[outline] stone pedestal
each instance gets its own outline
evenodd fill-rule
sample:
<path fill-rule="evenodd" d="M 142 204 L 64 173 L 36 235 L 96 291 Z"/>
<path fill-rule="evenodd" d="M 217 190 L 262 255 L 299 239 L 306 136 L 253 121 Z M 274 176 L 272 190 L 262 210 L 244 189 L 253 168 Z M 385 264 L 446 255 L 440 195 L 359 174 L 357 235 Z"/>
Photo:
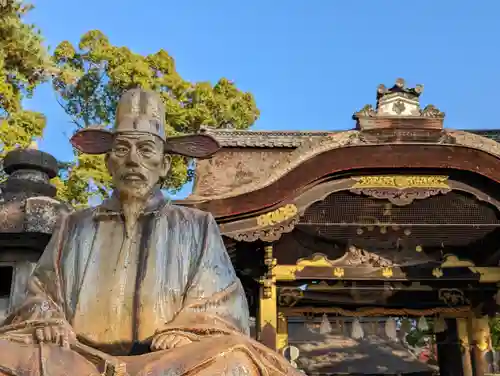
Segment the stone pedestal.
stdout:
<path fill-rule="evenodd" d="M 69 207 L 55 199 L 56 189 L 50 182 L 51 178 L 55 177 L 58 171 L 58 165 L 56 159 L 49 154 L 35 149 L 17 149 L 7 154 L 3 162 L 4 171 L 9 175 L 3 187 L 0 205 L 0 321 L 15 307 L 21 303 L 24 297 L 26 282 L 42 252 L 50 239 L 54 225 L 61 211 L 68 211 Z"/>

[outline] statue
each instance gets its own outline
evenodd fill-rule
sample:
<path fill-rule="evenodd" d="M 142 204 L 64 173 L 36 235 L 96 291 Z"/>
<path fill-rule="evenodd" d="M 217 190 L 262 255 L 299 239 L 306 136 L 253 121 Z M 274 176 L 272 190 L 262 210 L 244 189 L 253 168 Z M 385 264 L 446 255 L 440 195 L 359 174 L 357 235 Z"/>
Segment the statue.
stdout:
<path fill-rule="evenodd" d="M 249 316 L 247 302 L 240 282 L 235 273 L 214 219 L 209 213 L 169 204 L 157 186 L 158 181 L 169 172 L 171 154 L 202 158 L 210 156 L 220 148 L 211 136 L 199 134 L 167 138 L 165 134 L 165 112 L 161 98 L 156 93 L 135 89 L 124 94 L 118 105 L 114 130 L 88 128 L 77 132 L 71 140 L 74 147 L 85 153 L 103 154 L 115 188 L 112 196 L 97 207 L 81 210 L 62 216 L 28 283 L 26 300 L 7 319 L 0 331 L 0 375 L 82 376 L 95 375 L 136 375 L 141 376 L 180 375 L 244 375 L 291 376 L 300 374 L 283 357 L 249 337 Z"/>

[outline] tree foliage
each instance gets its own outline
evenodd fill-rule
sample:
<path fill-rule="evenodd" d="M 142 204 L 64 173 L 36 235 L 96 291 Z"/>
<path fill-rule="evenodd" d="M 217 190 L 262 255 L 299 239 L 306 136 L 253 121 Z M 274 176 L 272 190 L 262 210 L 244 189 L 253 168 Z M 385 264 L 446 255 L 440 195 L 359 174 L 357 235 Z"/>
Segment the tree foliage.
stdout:
<path fill-rule="evenodd" d="M 496 317 L 490 318 L 490 332 L 492 345 L 493 349 L 497 351 L 500 350 L 500 317 Z"/>
<path fill-rule="evenodd" d="M 125 90 L 138 87 L 157 91 L 161 94 L 166 106 L 167 134 L 173 135 L 200 131 L 200 126 L 221 127 L 229 125 L 237 129 L 245 129 L 251 126 L 258 117 L 259 113 L 252 94 L 239 91 L 231 80 L 222 78 L 214 85 L 208 82 L 198 82 L 194 83 L 184 80 L 176 71 L 174 60 L 164 49 L 145 56 L 132 52 L 128 47 L 114 46 L 102 32 L 95 30 L 83 35 L 77 47 L 66 41 L 59 44 L 54 53 L 54 60 L 59 70 L 53 81 L 53 86 L 57 93 L 61 106 L 73 121 L 75 128 L 81 128 L 96 124 L 108 126 L 113 123 L 118 99 Z M 76 154 L 74 162 L 67 165 L 65 175 L 66 185 L 60 189 L 62 198 L 74 204 L 87 202 L 92 195 L 104 196 L 109 192 L 110 180 L 105 170 L 102 157 Z M 187 158 L 175 157 L 170 175 L 163 186 L 176 190 L 192 177 Z"/>
<path fill-rule="evenodd" d="M 41 137 L 45 126 L 45 117 L 40 113 L 23 109 L 22 100 L 32 95 L 34 90 L 37 85 L 47 80 L 53 71 L 53 67 L 50 57 L 42 43 L 43 41 L 39 31 L 31 24 L 23 22 L 26 14 L 32 9 L 32 5 L 26 5 L 19 1 L 6 1 L 0 7 L 0 152 L 0 156 L 17 147 L 26 147 L 35 139 Z"/>

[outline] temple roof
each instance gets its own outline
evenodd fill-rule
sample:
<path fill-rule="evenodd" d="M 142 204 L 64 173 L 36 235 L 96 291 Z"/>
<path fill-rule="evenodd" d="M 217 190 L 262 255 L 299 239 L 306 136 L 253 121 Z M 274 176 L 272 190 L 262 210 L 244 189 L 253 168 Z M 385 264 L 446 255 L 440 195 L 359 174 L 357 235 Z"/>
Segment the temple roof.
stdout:
<path fill-rule="evenodd" d="M 336 133 L 344 132 L 342 130 L 334 131 L 264 131 L 217 129 L 204 129 L 203 132 L 211 135 L 216 138 L 222 147 L 229 148 L 297 148 L 306 140 L 327 136 Z M 500 141 L 500 129 L 464 130 L 463 131 L 482 136 L 496 141 Z"/>
<path fill-rule="evenodd" d="M 424 173 L 452 175 L 459 180 L 464 178 L 455 174 L 471 173 L 488 179 L 488 184 L 500 183 L 500 173 L 497 167 L 500 159 L 500 129 L 458 130 L 444 126 L 445 113 L 432 104 L 422 105 L 420 98 L 423 91 L 423 85 L 407 87 L 401 78 L 391 88 L 380 84 L 377 89 L 376 104 L 367 104 L 353 114 L 354 127 L 343 130 L 250 131 L 227 128 L 204 128 L 200 131 L 213 136 L 222 145 L 222 150 L 210 159 L 197 161 L 193 193 L 181 204 L 190 205 L 212 212 L 217 218 L 229 218 L 242 217 L 251 213 L 258 214 L 266 208 L 276 208 L 285 200 L 291 201 L 299 192 L 303 192 L 322 181 L 336 179 L 347 174 L 368 173 L 372 174 L 389 173 Z"/>

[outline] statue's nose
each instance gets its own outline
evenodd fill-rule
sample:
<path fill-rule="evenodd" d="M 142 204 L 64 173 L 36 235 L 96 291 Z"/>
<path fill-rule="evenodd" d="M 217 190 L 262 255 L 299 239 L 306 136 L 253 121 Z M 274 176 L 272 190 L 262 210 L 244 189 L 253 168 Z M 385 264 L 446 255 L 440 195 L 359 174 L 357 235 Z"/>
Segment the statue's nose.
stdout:
<path fill-rule="evenodd" d="M 135 166 L 139 165 L 138 156 L 136 150 L 133 148 L 128 154 L 126 158 L 126 164 Z"/>

